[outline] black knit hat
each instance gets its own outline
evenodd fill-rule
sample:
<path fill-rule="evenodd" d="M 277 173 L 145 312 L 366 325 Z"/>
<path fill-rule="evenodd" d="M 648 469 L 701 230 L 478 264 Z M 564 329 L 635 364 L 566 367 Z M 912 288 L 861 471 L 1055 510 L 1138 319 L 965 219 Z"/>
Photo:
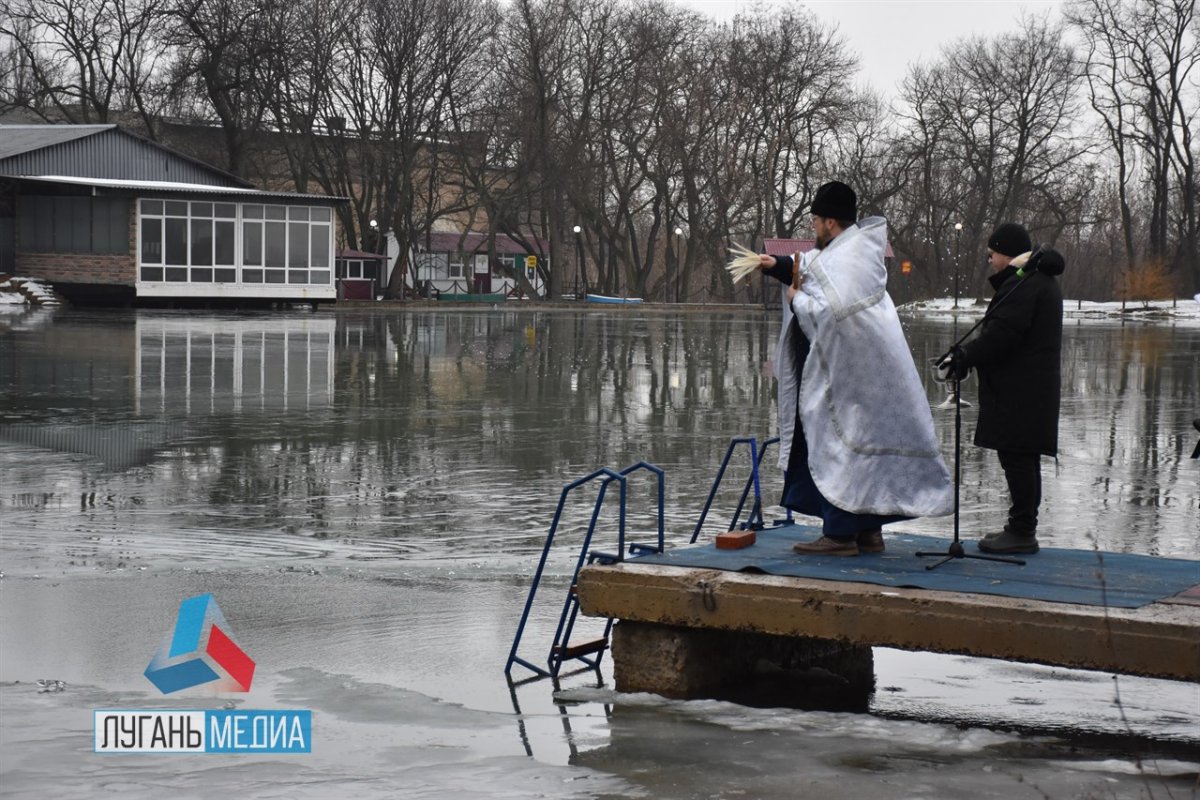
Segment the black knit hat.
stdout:
<path fill-rule="evenodd" d="M 1015 257 L 1032 250 L 1032 242 L 1028 231 L 1022 226 L 1016 223 L 1009 222 L 999 226 L 988 239 L 987 246 L 993 251 L 1009 257 Z"/>
<path fill-rule="evenodd" d="M 857 219 L 856 194 L 847 184 L 837 181 L 833 181 L 824 184 L 817 189 L 810 209 L 810 214 L 832 219 L 853 221 Z"/>

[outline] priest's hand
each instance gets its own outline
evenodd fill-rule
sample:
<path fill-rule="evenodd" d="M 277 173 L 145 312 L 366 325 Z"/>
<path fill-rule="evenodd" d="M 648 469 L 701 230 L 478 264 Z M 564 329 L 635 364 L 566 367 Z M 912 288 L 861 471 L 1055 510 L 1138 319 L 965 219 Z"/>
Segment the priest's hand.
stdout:
<path fill-rule="evenodd" d="M 759 255 L 759 262 L 758 269 L 761 271 L 769 270 L 775 267 L 777 263 L 775 256 L 764 254 Z"/>

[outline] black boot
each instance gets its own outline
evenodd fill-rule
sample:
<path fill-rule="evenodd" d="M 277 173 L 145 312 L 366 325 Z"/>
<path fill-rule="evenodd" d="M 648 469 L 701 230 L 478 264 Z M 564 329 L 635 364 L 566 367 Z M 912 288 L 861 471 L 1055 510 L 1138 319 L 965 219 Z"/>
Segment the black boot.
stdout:
<path fill-rule="evenodd" d="M 977 544 L 978 549 L 983 552 L 993 554 L 1036 554 L 1039 550 L 1039 545 L 1035 533 L 1016 533 L 1006 526 L 1004 530 L 995 534 L 990 534 L 981 539 Z"/>

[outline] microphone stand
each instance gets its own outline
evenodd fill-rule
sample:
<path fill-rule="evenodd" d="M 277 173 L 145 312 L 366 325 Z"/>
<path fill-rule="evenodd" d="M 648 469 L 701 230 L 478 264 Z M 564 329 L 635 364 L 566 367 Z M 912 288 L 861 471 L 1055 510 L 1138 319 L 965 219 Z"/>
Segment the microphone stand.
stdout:
<path fill-rule="evenodd" d="M 961 472 L 961 395 L 960 388 L 961 380 L 955 368 L 953 382 L 953 390 L 955 410 L 954 504 L 954 517 L 953 538 L 946 553 L 923 551 L 916 552 L 916 557 L 941 557 L 940 561 L 926 566 L 926 570 L 932 570 L 950 561 L 965 558 L 991 561 L 1023 566 L 1026 562 L 1022 559 L 976 554 L 967 554 L 960 539 L 960 494 Z M 938 359 L 937 364 L 953 355 L 956 349 L 977 329 L 986 321 L 994 310 L 1017 290 L 1025 280 L 1024 266 L 1017 271 L 1022 280 L 968 331 L 953 344 L 944 356 Z M 1046 246 L 1042 244 L 1037 249 L 1026 263 L 1035 268 Z"/>
<path fill-rule="evenodd" d="M 954 467 L 954 510 L 953 539 L 946 553 L 919 551 L 914 555 L 918 557 L 942 557 L 941 561 L 926 566 L 926 570 L 931 570 L 952 560 L 966 558 L 993 561 L 1022 566 L 1027 562 L 1021 559 L 975 554 L 967 554 L 960 539 L 960 502 L 961 462 L 961 412 L 960 385 L 961 381 L 956 372 L 953 381 L 955 405 L 955 444 Z"/>

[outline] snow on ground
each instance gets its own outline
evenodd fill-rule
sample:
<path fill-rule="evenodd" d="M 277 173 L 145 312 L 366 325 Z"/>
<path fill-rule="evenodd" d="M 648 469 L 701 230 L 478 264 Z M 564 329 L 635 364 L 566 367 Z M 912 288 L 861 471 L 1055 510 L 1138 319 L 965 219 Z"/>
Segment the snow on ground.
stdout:
<path fill-rule="evenodd" d="M 0 306 L 29 305 L 59 305 L 60 301 L 49 285 L 39 279 L 19 277 L 6 277 L 0 281 Z"/>
<path fill-rule="evenodd" d="M 1115 318 L 1151 321 L 1168 321 L 1200 324 L 1200 294 L 1192 299 L 1181 298 L 1172 300 L 1095 302 L 1064 299 L 1064 317 L 1070 319 L 1110 319 Z M 987 303 L 970 298 L 960 298 L 956 304 L 952 297 L 909 302 L 900 307 L 901 311 L 920 314 L 927 317 L 943 315 L 948 316 L 981 316 L 986 312 Z"/>

